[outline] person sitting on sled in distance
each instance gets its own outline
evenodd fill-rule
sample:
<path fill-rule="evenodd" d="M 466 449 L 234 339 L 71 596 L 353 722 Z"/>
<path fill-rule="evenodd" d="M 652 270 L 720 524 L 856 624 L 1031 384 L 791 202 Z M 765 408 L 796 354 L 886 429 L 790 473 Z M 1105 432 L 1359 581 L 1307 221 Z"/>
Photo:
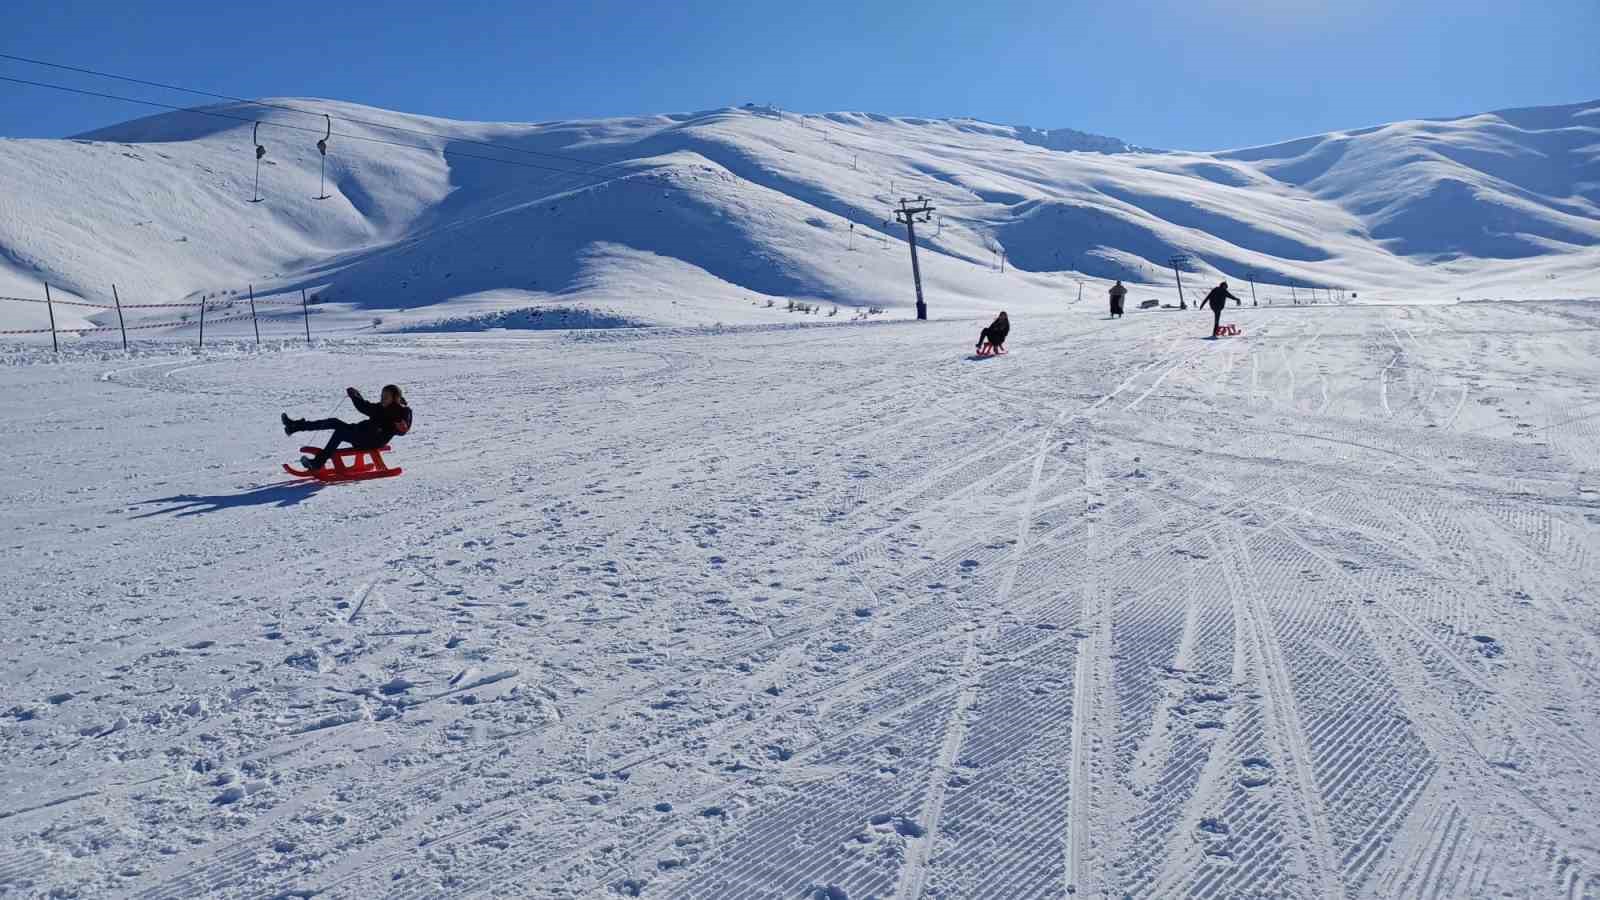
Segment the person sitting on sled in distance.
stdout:
<path fill-rule="evenodd" d="M 313 457 L 302 457 L 301 463 L 308 472 L 317 472 L 333 456 L 341 443 L 346 443 L 359 450 L 369 450 L 383 447 L 396 435 L 407 434 L 412 423 L 412 413 L 399 387 L 390 383 L 382 389 L 380 403 L 367 402 L 356 388 L 348 387 L 346 392 L 356 409 L 369 418 L 359 423 L 349 423 L 336 418 L 311 421 L 289 418 L 286 413 L 281 416 L 286 435 L 307 431 L 333 431 L 325 448 Z"/>
<path fill-rule="evenodd" d="M 995 352 L 1002 351 L 1009 332 L 1009 322 L 1006 312 L 1001 311 L 998 316 L 990 325 L 981 331 L 977 345 L 977 351 L 982 352 L 986 343 Z"/>
<path fill-rule="evenodd" d="M 1242 301 L 1228 290 L 1228 283 L 1224 280 L 1207 294 L 1201 304 L 1210 306 L 1214 314 L 1214 324 L 1212 337 L 1216 337 L 1220 331 L 1220 319 L 1227 299 L 1233 299 L 1238 305 L 1242 305 Z"/>

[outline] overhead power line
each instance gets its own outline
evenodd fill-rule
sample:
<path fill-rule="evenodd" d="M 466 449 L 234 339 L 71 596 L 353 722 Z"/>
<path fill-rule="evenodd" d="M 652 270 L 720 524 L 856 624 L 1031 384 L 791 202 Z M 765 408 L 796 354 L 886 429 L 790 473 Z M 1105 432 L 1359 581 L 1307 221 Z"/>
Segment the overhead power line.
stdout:
<path fill-rule="evenodd" d="M 318 135 L 321 139 L 317 144 L 325 168 L 328 139 L 338 138 L 500 164 L 549 172 L 586 180 L 567 189 L 592 187 L 607 183 L 640 184 L 636 182 L 618 180 L 622 173 L 601 173 L 631 161 L 598 162 L 574 156 L 461 137 L 440 132 L 406 127 L 341 115 L 338 120 L 402 134 L 564 162 L 589 169 L 581 171 L 524 161 L 470 153 L 451 148 L 430 146 L 334 131 L 329 113 L 285 104 L 269 103 L 207 90 L 1 52 L 0 59 L 165 90 L 183 93 L 265 109 L 325 119 L 318 127 L 302 127 L 283 122 L 231 114 L 214 109 L 178 105 L 106 92 L 2 75 L 0 81 L 21 85 L 207 117 Z M 256 142 L 257 176 L 259 181 L 259 162 L 263 152 L 261 145 Z"/>
<path fill-rule="evenodd" d="M 288 105 L 268 103 L 200 89 L 192 88 L 87 68 L 46 61 L 0 52 L 0 59 L 45 67 L 167 90 L 321 118 L 325 113 Z M 437 138 L 514 153 L 546 158 L 597 168 L 609 167 L 617 163 L 600 163 L 565 154 L 559 154 L 485 141 L 457 137 L 438 132 L 409 128 L 340 115 L 340 121 L 412 135 Z"/>
<path fill-rule="evenodd" d="M 211 110 L 173 105 L 154 101 L 0 75 L 0 81 L 141 105 L 178 112 L 248 123 L 256 123 L 292 131 L 323 135 L 323 129 L 303 127 L 276 121 L 254 119 Z M 584 172 L 516 160 L 511 160 L 450 150 L 452 156 L 491 162 L 551 172 L 589 179 L 600 179 L 592 182 L 596 185 L 611 178 L 594 172 Z M 445 149 L 348 133 L 332 132 L 333 137 L 422 151 L 444 153 Z M 457 139 L 442 135 L 436 135 L 442 139 L 452 141 Z"/>

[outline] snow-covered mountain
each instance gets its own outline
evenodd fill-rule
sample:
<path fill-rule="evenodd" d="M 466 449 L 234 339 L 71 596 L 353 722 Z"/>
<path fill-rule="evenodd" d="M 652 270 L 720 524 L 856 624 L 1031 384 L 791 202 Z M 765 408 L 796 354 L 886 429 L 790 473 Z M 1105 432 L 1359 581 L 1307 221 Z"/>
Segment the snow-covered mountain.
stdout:
<path fill-rule="evenodd" d="M 918 232 L 927 291 L 935 315 L 1060 306 L 1080 278 L 1132 280 L 1138 297 L 1171 295 L 1165 262 L 1175 253 L 1192 254 L 1197 284 L 1218 275 L 1276 285 L 1341 286 L 1367 300 L 1595 296 L 1600 285 L 1600 103 L 1505 111 L 1445 121 L 1413 121 L 1219 153 L 1155 152 L 1081 132 L 852 113 L 807 116 L 757 109 L 543 124 L 466 123 L 316 99 L 278 99 L 149 117 L 66 140 L 0 140 L 0 294 L 35 297 L 44 279 L 70 297 L 107 298 L 114 281 L 127 302 L 172 301 L 254 286 L 258 296 L 310 289 L 325 306 L 367 319 L 384 310 L 391 326 L 551 306 L 604 311 L 632 321 L 679 323 L 783 319 L 781 297 L 909 309 L 911 292 L 903 231 L 889 211 L 900 197 L 928 196 L 940 217 Z M 318 199 L 322 113 L 333 116 L 325 199 Z M 28 305 L 0 303 L 0 323 L 33 323 L 43 312 Z M 254 119 L 265 147 L 258 203 L 252 203 Z"/>

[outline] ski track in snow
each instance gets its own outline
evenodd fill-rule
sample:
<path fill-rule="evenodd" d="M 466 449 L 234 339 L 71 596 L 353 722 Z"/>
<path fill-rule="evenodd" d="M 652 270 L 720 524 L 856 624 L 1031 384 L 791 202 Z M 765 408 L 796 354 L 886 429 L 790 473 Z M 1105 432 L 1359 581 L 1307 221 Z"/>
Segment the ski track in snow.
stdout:
<path fill-rule="evenodd" d="M 1112 322 L 1069 316 L 1020 319 L 1009 357 L 971 362 L 965 322 L 813 330 L 420 337 L 261 352 L 4 366 L 0 524 L 3 706 L 0 710 L 0 894 L 141 897 L 629 897 L 727 898 L 1600 897 L 1600 799 L 1592 761 L 1600 747 L 1600 497 L 1595 377 L 1600 311 L 1480 303 L 1463 307 L 1249 309 L 1246 337 L 1204 341 L 1202 316 L 1162 310 Z M 275 414 L 352 416 L 339 389 L 404 383 L 418 426 L 394 445 L 401 479 L 318 488 L 274 474 L 300 441 L 281 436 Z"/>

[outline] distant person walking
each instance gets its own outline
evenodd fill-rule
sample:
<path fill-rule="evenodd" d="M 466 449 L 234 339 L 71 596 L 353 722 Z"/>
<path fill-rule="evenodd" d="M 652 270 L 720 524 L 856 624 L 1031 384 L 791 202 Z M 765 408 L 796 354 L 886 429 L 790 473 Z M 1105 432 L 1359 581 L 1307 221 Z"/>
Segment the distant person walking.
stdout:
<path fill-rule="evenodd" d="M 1110 289 L 1109 293 L 1110 303 L 1110 315 L 1113 317 L 1122 317 L 1124 310 L 1124 299 L 1128 291 L 1118 279 Z"/>
<path fill-rule="evenodd" d="M 1228 291 L 1228 283 L 1224 280 L 1207 294 L 1202 303 L 1210 306 L 1214 314 L 1214 324 L 1212 337 L 1215 338 L 1220 332 L 1220 319 L 1227 299 L 1233 299 L 1237 305 L 1242 305 L 1242 300 Z"/>

